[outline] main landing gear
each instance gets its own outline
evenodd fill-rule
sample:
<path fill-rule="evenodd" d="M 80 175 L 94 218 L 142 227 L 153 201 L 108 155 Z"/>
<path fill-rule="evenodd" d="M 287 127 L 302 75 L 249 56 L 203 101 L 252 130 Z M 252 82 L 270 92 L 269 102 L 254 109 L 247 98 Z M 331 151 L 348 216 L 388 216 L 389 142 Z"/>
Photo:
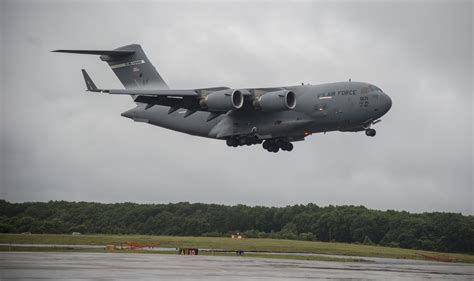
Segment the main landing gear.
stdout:
<path fill-rule="evenodd" d="M 376 130 L 374 129 L 369 129 L 371 128 L 365 130 L 365 134 L 368 136 L 373 137 L 376 135 Z"/>
<path fill-rule="evenodd" d="M 270 139 L 264 141 L 255 136 L 248 136 L 246 137 L 238 137 L 230 138 L 226 140 L 227 145 L 231 147 L 235 147 L 247 145 L 248 146 L 258 144 L 263 144 L 263 148 L 270 152 L 277 153 L 280 149 L 284 151 L 293 151 L 293 144 L 285 140 L 281 139 Z"/>
<path fill-rule="evenodd" d="M 263 148 L 270 152 L 274 152 L 275 153 L 279 151 L 280 149 L 284 151 L 292 151 L 293 149 L 293 144 L 290 142 L 283 140 L 275 139 L 277 140 L 267 140 L 262 144 Z"/>
<path fill-rule="evenodd" d="M 232 138 L 227 139 L 226 142 L 228 146 L 235 147 L 246 145 L 248 146 L 256 144 L 260 144 L 264 141 L 254 136 L 251 137 L 248 137 Z"/>

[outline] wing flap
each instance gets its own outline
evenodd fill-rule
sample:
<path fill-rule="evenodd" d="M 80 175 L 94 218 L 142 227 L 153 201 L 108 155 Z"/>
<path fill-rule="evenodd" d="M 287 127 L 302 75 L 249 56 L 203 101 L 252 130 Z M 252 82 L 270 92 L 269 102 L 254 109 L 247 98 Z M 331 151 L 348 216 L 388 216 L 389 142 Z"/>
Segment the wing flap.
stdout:
<path fill-rule="evenodd" d="M 135 95 L 153 97 L 159 97 L 163 96 L 168 97 L 197 97 L 200 95 L 193 90 L 181 90 L 177 89 L 169 90 L 146 90 L 114 89 L 103 89 L 102 92 L 111 94 L 116 95 Z"/>

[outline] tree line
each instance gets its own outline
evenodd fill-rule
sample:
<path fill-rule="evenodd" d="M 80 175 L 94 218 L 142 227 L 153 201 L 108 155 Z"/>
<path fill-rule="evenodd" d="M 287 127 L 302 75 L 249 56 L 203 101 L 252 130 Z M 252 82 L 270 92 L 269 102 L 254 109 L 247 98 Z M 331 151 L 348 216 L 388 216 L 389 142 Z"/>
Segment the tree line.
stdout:
<path fill-rule="evenodd" d="M 227 236 L 233 232 L 245 233 L 248 237 L 263 238 L 276 238 L 302 240 L 371 244 L 405 248 L 452 252 L 474 253 L 474 216 L 466 216 L 456 213 L 435 212 L 418 214 L 392 210 L 382 211 L 368 209 L 362 206 L 334 206 L 320 207 L 314 204 L 272 207 L 236 205 L 232 206 L 186 202 L 165 204 L 148 204 L 122 203 L 108 204 L 88 202 L 72 202 L 60 201 L 13 203 L 0 199 L 0 233 L 20 233 L 24 232 L 66 234 L 77 232 L 85 234 L 136 234 L 192 236 Z"/>

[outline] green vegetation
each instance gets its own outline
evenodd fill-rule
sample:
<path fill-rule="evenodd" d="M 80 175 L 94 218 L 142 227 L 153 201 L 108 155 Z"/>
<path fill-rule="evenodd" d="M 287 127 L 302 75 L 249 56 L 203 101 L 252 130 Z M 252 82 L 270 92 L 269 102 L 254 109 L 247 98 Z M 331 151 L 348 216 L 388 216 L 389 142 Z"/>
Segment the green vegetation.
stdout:
<path fill-rule="evenodd" d="M 67 202 L 63 201 L 12 203 L 0 199 L 0 233 L 20 233 L 24 232 L 66 234 L 77 232 L 88 234 L 100 233 L 104 234 L 157 235 L 226 237 L 232 232 L 241 232 L 252 238 L 291 239 L 295 245 L 307 241 L 336 242 L 368 245 L 391 247 L 389 252 L 397 252 L 399 248 L 446 252 L 474 253 L 474 217 L 451 213 L 432 213 L 412 214 L 407 212 L 370 210 L 361 206 L 319 207 L 313 204 L 282 207 L 251 207 L 242 205 L 230 206 L 211 204 L 191 203 L 161 204 L 141 204 L 127 203 L 107 204 L 83 202 Z M 262 239 L 260 243 L 278 243 L 278 240 Z M 284 251 L 291 250 L 294 245 L 290 245 Z M 249 239 L 244 243 L 250 243 L 253 239 Z M 339 245 L 335 243 L 326 245 Z"/>
<path fill-rule="evenodd" d="M 220 237 L 189 237 L 167 236 L 129 235 L 81 235 L 77 236 L 69 235 L 59 235 L 41 234 L 35 235 L 7 234 L 0 234 L 0 243 L 37 244 L 78 245 L 105 245 L 110 244 L 119 245 L 123 242 L 135 242 L 145 244 L 158 244 L 162 247 L 173 248 L 178 248 L 193 247 L 203 249 L 238 250 L 262 252 L 261 254 L 267 257 L 263 252 L 276 252 L 289 253 L 282 256 L 291 256 L 291 253 L 310 253 L 352 256 L 383 257 L 409 259 L 424 259 L 427 257 L 443 257 L 453 261 L 474 263 L 474 255 L 453 253 L 443 253 L 427 251 L 354 244 L 291 240 L 273 239 L 248 239 L 238 240 Z M 261 253 L 249 253 L 245 256 L 259 256 Z M 208 254 L 223 255 L 229 255 L 225 253 L 214 252 Z M 330 260 L 335 258 L 329 257 L 322 257 L 326 260 Z M 299 256 L 298 259 L 306 259 L 306 257 Z M 284 258 L 281 256 L 274 258 Z M 322 260 L 318 258 L 313 259 Z"/>

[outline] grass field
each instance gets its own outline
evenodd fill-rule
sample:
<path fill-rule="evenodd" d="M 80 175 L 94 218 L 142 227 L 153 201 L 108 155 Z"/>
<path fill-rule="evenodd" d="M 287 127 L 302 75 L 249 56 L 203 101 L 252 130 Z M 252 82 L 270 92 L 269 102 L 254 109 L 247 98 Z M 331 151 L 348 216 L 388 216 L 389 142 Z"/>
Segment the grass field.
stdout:
<path fill-rule="evenodd" d="M 204 249 L 238 250 L 263 252 L 306 253 L 325 254 L 351 256 L 372 257 L 382 257 L 408 259 L 426 259 L 426 257 L 440 257 L 458 262 L 463 262 L 474 263 L 474 255 L 454 253 L 444 253 L 396 248 L 352 244 L 289 240 L 269 239 L 251 239 L 237 240 L 221 237 L 188 237 L 166 236 L 128 235 L 80 235 L 76 236 L 68 235 L 34 234 L 30 235 L 12 234 L 0 234 L 0 243 L 39 244 L 74 245 L 101 245 L 114 244 L 118 245 L 122 242 L 135 242 L 145 244 L 158 244 L 162 247 L 176 248 L 185 247 L 192 247 Z"/>

